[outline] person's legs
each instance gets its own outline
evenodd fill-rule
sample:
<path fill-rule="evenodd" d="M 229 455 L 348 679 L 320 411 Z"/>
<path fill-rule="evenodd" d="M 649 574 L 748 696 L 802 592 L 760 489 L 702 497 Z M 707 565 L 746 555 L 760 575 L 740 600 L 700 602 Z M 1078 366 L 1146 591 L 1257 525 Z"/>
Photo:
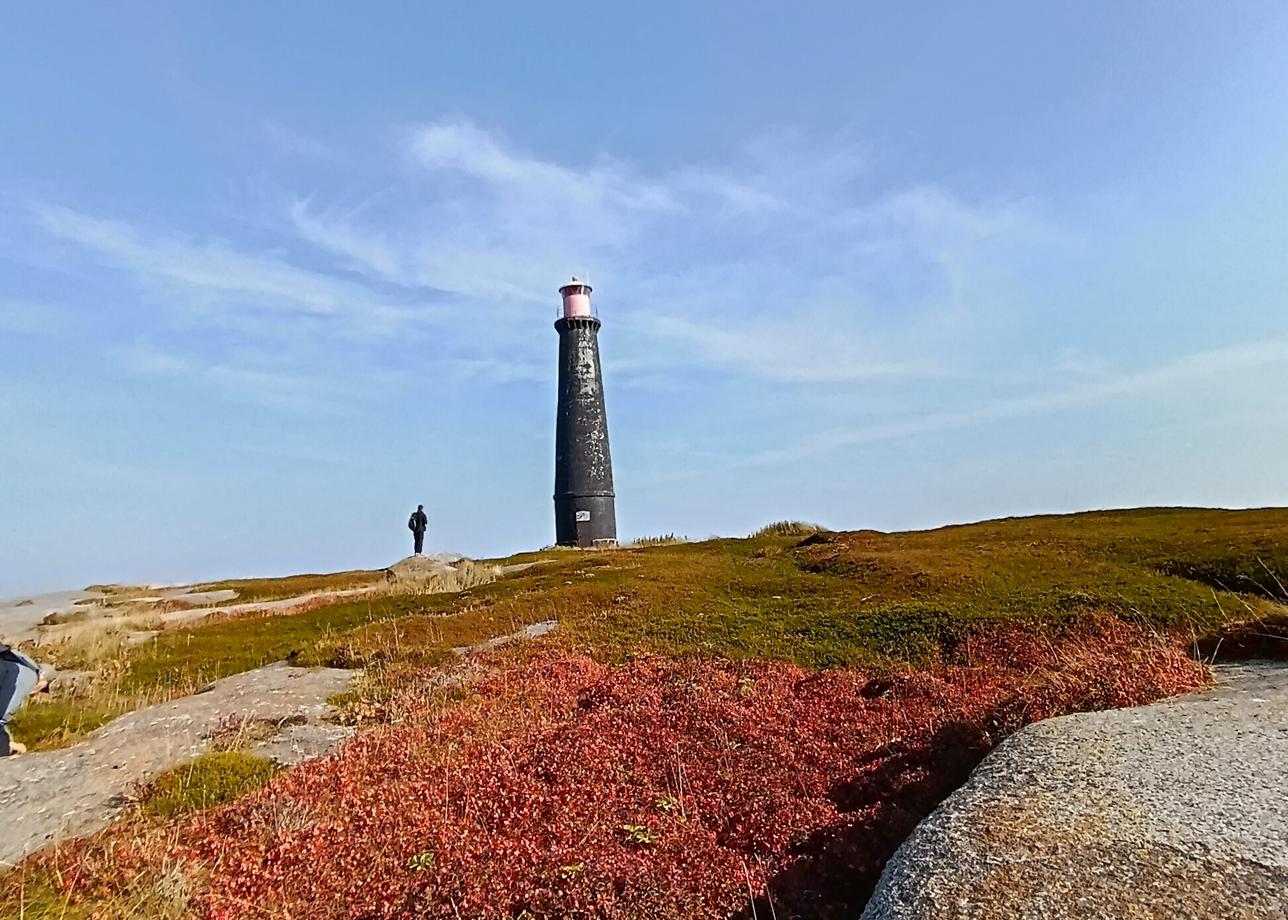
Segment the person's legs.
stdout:
<path fill-rule="evenodd" d="M 417 554 L 421 554 L 423 550 L 425 531 L 416 531 L 414 535 L 415 536 L 414 545 L 414 552 Z"/>

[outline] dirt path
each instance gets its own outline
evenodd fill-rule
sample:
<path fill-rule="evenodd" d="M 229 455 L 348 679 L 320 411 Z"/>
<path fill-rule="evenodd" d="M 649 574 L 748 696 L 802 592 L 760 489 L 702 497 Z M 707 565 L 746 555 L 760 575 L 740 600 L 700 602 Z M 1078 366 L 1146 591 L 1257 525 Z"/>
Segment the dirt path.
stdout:
<path fill-rule="evenodd" d="M 318 591 L 274 600 L 250 601 L 243 601 L 182 610 L 162 612 L 159 616 L 160 621 L 166 625 L 194 622 L 217 614 L 230 614 L 234 615 L 256 611 L 288 612 L 294 608 L 302 606 L 319 598 L 331 601 L 372 593 L 374 589 L 370 586 L 354 589 Z"/>
<path fill-rule="evenodd" d="M 157 635 L 161 628 L 195 624 L 217 614 L 234 616 L 255 612 L 290 613 L 320 599 L 330 603 L 371 593 L 373 588 L 366 588 L 312 592 L 279 599 L 255 601 L 235 601 L 236 591 L 193 593 L 176 593 L 142 597 L 132 600 L 130 605 L 117 608 L 86 608 L 90 615 L 87 619 L 34 627 L 23 637 L 33 639 L 37 645 L 55 645 L 127 623 L 154 624 L 157 628 L 134 630 L 128 633 L 131 644 L 143 642 Z M 215 602 L 208 606 L 153 612 L 147 605 L 170 600 L 191 599 L 202 603 Z M 230 594 L 234 602 L 223 603 Z M 76 609 L 69 604 L 66 609 Z"/>
<path fill-rule="evenodd" d="M 207 750 L 210 735 L 231 720 L 298 721 L 261 751 L 287 764 L 333 747 L 347 737 L 347 730 L 322 721 L 334 711 L 326 701 L 333 694 L 343 691 L 360 672 L 354 670 L 297 668 L 278 663 L 222 679 L 204 692 L 123 715 L 69 748 L 0 759 L 0 811 L 5 817 L 5 831 L 0 837 L 0 869 L 39 849 L 61 839 L 90 833 L 106 825 L 125 804 L 134 786 Z"/>

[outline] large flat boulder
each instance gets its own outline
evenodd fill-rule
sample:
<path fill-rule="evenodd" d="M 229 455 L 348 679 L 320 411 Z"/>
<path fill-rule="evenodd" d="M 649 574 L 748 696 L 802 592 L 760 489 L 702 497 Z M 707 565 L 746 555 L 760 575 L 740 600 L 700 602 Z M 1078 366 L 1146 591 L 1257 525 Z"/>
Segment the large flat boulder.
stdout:
<path fill-rule="evenodd" d="M 919 826 L 888 863 L 863 920 L 986 918 L 1069 920 L 1089 918 L 1244 920 L 1288 917 L 1288 665 L 1266 662 L 1218 668 L 1218 683 L 1212 689 L 1137 708 L 1059 717 L 1031 725 L 1000 744 L 959 789 Z"/>
<path fill-rule="evenodd" d="M 4 822 L 0 840 L 0 871 L 10 868 L 30 853 L 68 838 L 91 833 L 109 824 L 128 803 L 133 790 L 160 773 L 195 758 L 209 748 L 211 736 L 231 724 L 252 720 L 288 728 L 289 737 L 256 753 L 289 765 L 324 752 L 344 741 L 349 729 L 324 723 L 334 711 L 327 698 L 347 689 L 359 671 L 324 668 L 297 668 L 280 662 L 218 680 L 201 692 L 123 714 L 68 748 L 0 758 L 0 809 Z"/>

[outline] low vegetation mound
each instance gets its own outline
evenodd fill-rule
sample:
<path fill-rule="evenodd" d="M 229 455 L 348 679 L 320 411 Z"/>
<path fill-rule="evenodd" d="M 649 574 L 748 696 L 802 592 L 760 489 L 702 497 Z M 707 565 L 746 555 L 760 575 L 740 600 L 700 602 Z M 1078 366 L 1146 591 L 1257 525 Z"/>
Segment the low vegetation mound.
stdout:
<path fill-rule="evenodd" d="M 244 602 L 280 600 L 318 592 L 350 591 L 375 586 L 383 580 L 383 572 L 378 570 L 356 570 L 329 574 L 305 574 L 281 577 L 227 580 L 193 586 L 192 591 L 200 593 L 232 590 L 237 592 L 237 599 Z"/>
<path fill-rule="evenodd" d="M 774 536 L 786 537 L 795 536 L 805 536 L 827 530 L 821 526 L 802 521 L 788 520 L 782 520 L 765 525 L 751 534 L 751 538 Z"/>
<path fill-rule="evenodd" d="M 884 861 L 916 822 L 958 783 L 999 737 L 1032 720 L 1067 712 L 1153 700 L 1203 683 L 1203 668 L 1147 630 L 1108 617 L 1071 630 L 984 629 L 964 639 L 953 658 L 923 669 L 892 673 L 840 668 L 819 672 L 788 664 L 649 657 L 616 668 L 554 646 L 501 664 L 495 673 L 465 692 L 425 694 L 433 675 L 403 673 L 388 704 L 397 724 L 366 733 L 334 756 L 298 767 L 228 807 L 198 815 L 155 837 L 198 880 L 188 907 L 209 918 L 240 917 L 248 903 L 274 916 L 671 917 L 750 915 L 853 917 L 868 895 Z M 43 869 L 74 902 L 78 883 L 101 892 L 94 868 L 108 866 L 125 890 L 166 860 L 143 852 L 133 870 L 123 873 L 119 828 L 92 842 L 44 857 Z"/>
<path fill-rule="evenodd" d="M 1093 613 L 1107 613 L 1197 640 L 1230 621 L 1272 616 L 1283 608 L 1249 582 L 1234 581 L 1227 590 L 1177 572 L 1178 563 L 1199 569 L 1216 559 L 1245 572 L 1288 572 L 1288 511 L 1145 510 L 1005 520 L 908 533 L 818 531 L 623 549 L 611 552 L 554 554 L 540 566 L 461 596 L 451 596 L 411 617 L 374 616 L 371 623 L 312 646 L 309 660 L 347 664 L 386 660 L 407 653 L 407 635 L 431 636 L 437 622 L 468 609 L 512 625 L 556 617 L 570 642 L 604 660 L 624 660 L 637 653 L 780 660 L 816 668 L 922 661 L 957 642 L 963 630 L 980 623 L 1076 622 Z"/>

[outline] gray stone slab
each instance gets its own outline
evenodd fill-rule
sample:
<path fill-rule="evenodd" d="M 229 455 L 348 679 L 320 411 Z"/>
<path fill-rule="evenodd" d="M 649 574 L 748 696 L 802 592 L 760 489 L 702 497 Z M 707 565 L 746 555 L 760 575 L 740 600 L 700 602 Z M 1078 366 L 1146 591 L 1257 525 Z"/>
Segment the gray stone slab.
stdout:
<path fill-rule="evenodd" d="M 867 920 L 902 918 L 1003 918 L 1057 920 L 1094 917 L 1252 920 L 1288 917 L 1288 667 L 1273 662 L 1220 667 L 1215 688 L 1143 707 L 1054 718 L 1027 727 L 999 745 L 953 795 L 915 830 L 889 863 L 863 917 Z"/>
<path fill-rule="evenodd" d="M 351 726 L 328 723 L 305 723 L 287 726 L 273 737 L 252 747 L 250 753 L 269 759 L 283 766 L 290 766 L 328 754 L 335 750 L 353 735 L 356 730 Z"/>
<path fill-rule="evenodd" d="M 108 824 L 126 803 L 135 786 L 206 751 L 211 735 L 234 720 L 317 721 L 334 714 L 327 697 L 345 690 L 360 671 L 294 668 L 281 662 L 216 681 L 206 691 L 122 715 L 69 748 L 0 758 L 0 814 L 4 814 L 4 832 L 0 837 L 0 869 L 15 863 L 24 856 L 58 840 L 90 833 Z"/>

